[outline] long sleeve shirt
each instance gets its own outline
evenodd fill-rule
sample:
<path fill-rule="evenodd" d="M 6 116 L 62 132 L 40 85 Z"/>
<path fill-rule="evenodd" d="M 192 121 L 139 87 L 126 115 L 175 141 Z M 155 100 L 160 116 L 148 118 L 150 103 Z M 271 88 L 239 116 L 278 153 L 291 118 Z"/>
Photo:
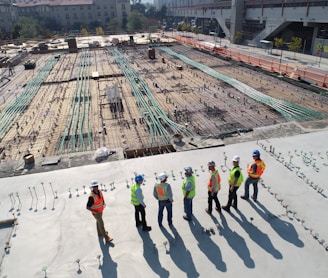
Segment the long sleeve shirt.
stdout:
<path fill-rule="evenodd" d="M 137 198 L 141 205 L 145 207 L 146 206 L 143 200 L 142 189 L 140 188 L 138 188 L 135 193 L 136 193 Z"/>

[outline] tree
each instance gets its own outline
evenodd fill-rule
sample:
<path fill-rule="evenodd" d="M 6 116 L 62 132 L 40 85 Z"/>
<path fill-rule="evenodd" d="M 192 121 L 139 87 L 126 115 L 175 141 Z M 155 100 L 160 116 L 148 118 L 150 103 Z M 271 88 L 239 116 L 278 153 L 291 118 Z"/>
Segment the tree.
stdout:
<path fill-rule="evenodd" d="M 277 48 L 282 50 L 282 45 L 283 47 L 284 42 L 283 38 L 281 38 L 275 37 L 274 40 L 274 46 Z"/>
<path fill-rule="evenodd" d="M 297 52 L 301 49 L 302 45 L 302 39 L 298 37 L 292 37 L 291 43 L 288 46 L 288 48 L 289 50 L 294 52 L 294 58 L 295 60 L 296 52 Z"/>
<path fill-rule="evenodd" d="M 162 6 L 159 12 L 158 13 L 160 18 L 159 18 L 162 22 L 166 17 L 167 12 L 167 8 L 166 6 Z"/>
<path fill-rule="evenodd" d="M 127 27 L 128 31 L 132 32 L 141 30 L 142 28 L 143 22 L 145 21 L 145 17 L 141 13 L 137 11 L 132 11 L 128 16 L 127 23 Z"/>
<path fill-rule="evenodd" d="M 36 20 L 32 18 L 26 17 L 21 17 L 18 22 L 14 27 L 14 30 L 13 37 L 15 36 L 16 38 L 35 38 L 37 37 L 39 32 L 38 31 L 39 27 Z"/>
<path fill-rule="evenodd" d="M 82 28 L 81 31 L 81 36 L 88 36 L 89 33 L 88 32 L 86 28 Z"/>
<path fill-rule="evenodd" d="M 140 3 L 136 3 L 133 5 L 131 5 L 131 12 L 136 11 L 140 12 L 143 15 L 145 15 L 146 11 L 146 6 L 144 4 Z"/>
<path fill-rule="evenodd" d="M 157 18 L 157 15 L 158 13 L 155 7 L 154 6 L 150 6 L 150 8 L 146 10 L 145 15 L 146 17 L 151 18 Z"/>
<path fill-rule="evenodd" d="M 12 38 L 15 39 L 19 38 L 20 37 L 20 33 L 22 28 L 22 26 L 18 24 L 15 24 L 12 32 Z"/>
<path fill-rule="evenodd" d="M 104 34 L 104 31 L 102 27 L 100 26 L 101 27 L 96 27 L 96 35 L 101 36 L 105 35 Z"/>
<path fill-rule="evenodd" d="M 188 23 L 183 23 L 181 29 L 181 31 L 188 32 L 192 31 L 191 30 L 191 25 Z"/>
<path fill-rule="evenodd" d="M 119 32 L 119 22 L 117 18 L 111 18 L 107 26 L 107 30 L 111 32 L 116 33 L 118 30 Z"/>
<path fill-rule="evenodd" d="M 241 32 L 236 32 L 236 33 L 233 39 L 234 42 L 239 43 L 242 41 L 243 36 Z"/>
<path fill-rule="evenodd" d="M 274 40 L 274 46 L 279 49 L 279 47 L 281 51 L 280 54 L 279 69 L 280 72 L 280 68 L 282 57 L 283 49 L 282 49 L 284 42 L 283 38 L 281 38 L 275 37 Z"/>
<path fill-rule="evenodd" d="M 192 27 L 192 30 L 191 30 L 195 35 L 196 33 L 197 38 L 198 36 L 197 35 L 202 31 L 200 29 L 196 27 Z"/>

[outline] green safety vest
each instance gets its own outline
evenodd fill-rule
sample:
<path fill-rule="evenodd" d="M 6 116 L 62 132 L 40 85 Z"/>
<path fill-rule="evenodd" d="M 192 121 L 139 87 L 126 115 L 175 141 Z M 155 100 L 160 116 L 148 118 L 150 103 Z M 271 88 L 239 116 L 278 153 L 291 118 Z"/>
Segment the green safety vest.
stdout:
<path fill-rule="evenodd" d="M 186 192 L 185 187 L 187 184 L 187 183 L 191 182 L 192 184 L 192 189 L 191 189 L 189 194 L 187 198 L 190 199 L 194 197 L 196 192 L 195 176 L 193 175 L 189 176 L 191 177 L 186 178 L 183 182 L 182 187 L 182 192 L 184 197 Z"/>
<path fill-rule="evenodd" d="M 132 184 L 131 191 L 131 204 L 135 205 L 137 205 L 135 206 L 140 205 L 140 203 L 137 197 L 136 192 L 138 188 L 139 190 L 140 186 L 141 185 L 138 185 L 134 184 L 133 186 Z"/>
<path fill-rule="evenodd" d="M 241 172 L 241 170 L 239 166 L 238 166 L 234 168 L 230 171 L 229 181 L 229 185 L 233 185 L 235 181 L 235 173 L 236 171 L 240 171 L 240 175 L 235 186 L 235 187 L 239 187 L 243 181 L 243 176 Z"/>

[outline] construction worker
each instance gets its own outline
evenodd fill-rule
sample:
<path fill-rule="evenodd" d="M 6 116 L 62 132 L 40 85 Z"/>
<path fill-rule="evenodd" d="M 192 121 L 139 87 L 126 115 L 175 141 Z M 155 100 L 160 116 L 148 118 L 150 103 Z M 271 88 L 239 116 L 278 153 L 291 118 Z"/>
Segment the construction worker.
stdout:
<path fill-rule="evenodd" d="M 254 161 L 254 162 L 250 164 L 247 171 L 248 175 L 248 177 L 245 182 L 245 190 L 244 195 L 240 197 L 245 200 L 249 199 L 249 188 L 250 184 L 254 184 L 253 185 L 254 190 L 252 198 L 255 202 L 257 201 L 258 191 L 258 182 L 264 171 L 266 166 L 263 160 L 262 161 L 260 157 L 260 153 L 258 150 L 254 150 L 252 154 Z"/>
<path fill-rule="evenodd" d="M 194 175 L 191 167 L 186 167 L 185 169 L 184 167 L 185 177 L 186 177 L 183 182 L 182 187 L 183 199 L 185 216 L 184 214 L 183 218 L 188 221 L 191 221 L 192 211 L 192 202 L 195 195 L 196 190 L 195 177 Z"/>
<path fill-rule="evenodd" d="M 109 236 L 108 237 L 108 233 L 105 229 L 103 219 L 102 217 L 103 211 L 106 205 L 104 199 L 102 192 L 98 189 L 99 184 L 98 181 L 94 180 L 91 183 L 90 187 L 91 191 L 88 200 L 86 207 L 92 214 L 96 220 L 97 231 L 99 237 L 104 237 L 107 244 L 108 243 L 110 242 L 114 239 Z"/>
<path fill-rule="evenodd" d="M 218 170 L 214 167 L 216 166 L 214 161 L 210 161 L 208 164 L 208 168 L 211 173 L 209 178 L 208 185 L 208 208 L 205 209 L 206 212 L 211 215 L 212 211 L 212 204 L 214 199 L 216 205 L 216 209 L 221 215 L 221 207 L 220 203 L 218 199 L 218 192 L 221 188 L 220 181 L 220 176 Z"/>
<path fill-rule="evenodd" d="M 167 212 L 167 217 L 168 223 L 171 227 L 172 223 L 172 207 L 173 197 L 171 187 L 167 182 L 168 175 L 164 173 L 160 173 L 158 177 L 160 183 L 156 183 L 154 187 L 153 195 L 158 201 L 159 206 L 158 215 L 158 223 L 160 227 L 162 227 L 163 213 L 164 208 L 166 208 Z"/>
<path fill-rule="evenodd" d="M 229 185 L 229 191 L 228 202 L 226 206 L 222 206 L 222 209 L 227 210 L 225 211 L 230 212 L 230 208 L 231 206 L 235 208 L 237 211 L 237 191 L 243 181 L 243 176 L 241 172 L 241 170 L 239 166 L 240 158 L 239 156 L 234 156 L 232 160 L 233 166 L 234 167 L 230 170 L 229 181 L 228 179 Z"/>
<path fill-rule="evenodd" d="M 135 215 L 136 227 L 138 227 L 142 224 L 142 230 L 145 231 L 150 231 L 152 227 L 148 226 L 147 227 L 146 219 L 146 215 L 145 211 L 146 205 L 143 201 L 144 197 L 142 193 L 141 184 L 142 184 L 144 180 L 143 176 L 139 175 L 135 175 L 135 182 L 136 183 L 131 186 L 131 204 L 133 204 L 135 208 Z M 141 222 L 139 217 L 141 214 Z"/>

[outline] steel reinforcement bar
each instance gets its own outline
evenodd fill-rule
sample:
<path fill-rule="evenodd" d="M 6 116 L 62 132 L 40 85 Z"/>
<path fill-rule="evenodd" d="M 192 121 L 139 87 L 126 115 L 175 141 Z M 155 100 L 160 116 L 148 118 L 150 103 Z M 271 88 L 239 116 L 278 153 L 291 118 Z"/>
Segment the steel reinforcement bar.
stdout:
<path fill-rule="evenodd" d="M 47 60 L 45 65 L 35 74 L 35 77 L 30 80 L 25 87 L 21 95 L 18 97 L 7 106 L 3 109 L 0 115 L 0 141 L 7 133 L 14 124 L 23 111 L 28 107 L 35 96 L 39 90 L 40 87 L 43 82 L 48 76 L 50 72 L 56 63 L 57 61 L 53 56 Z"/>
<path fill-rule="evenodd" d="M 272 97 L 268 96 L 245 84 L 233 78 L 221 74 L 207 66 L 200 63 L 194 61 L 183 55 L 177 53 L 173 51 L 167 47 L 157 47 L 161 50 L 167 53 L 172 56 L 179 58 L 180 60 L 196 68 L 213 77 L 223 81 L 235 88 L 242 93 L 255 100 L 265 104 L 272 108 L 278 112 L 288 121 L 307 121 L 324 119 L 328 118 L 328 114 L 321 113 L 314 110 L 308 109 L 288 102 L 276 99 Z"/>
<path fill-rule="evenodd" d="M 60 140 L 58 144 L 57 153 L 84 151 L 89 149 L 93 149 L 92 132 L 91 134 L 90 123 L 91 95 L 90 90 L 90 67 L 89 50 L 84 48 L 80 57 L 79 70 L 76 87 L 75 88 L 71 106 L 71 113 L 65 128 L 64 133 Z M 85 136 L 85 131 L 86 133 L 86 139 Z M 85 144 L 87 141 L 87 145 Z"/>
<path fill-rule="evenodd" d="M 137 106 L 143 119 L 144 119 L 149 129 L 151 146 L 165 144 L 170 144 L 172 134 L 178 134 L 186 136 L 192 136 L 192 132 L 185 127 L 172 121 L 168 117 L 158 104 L 147 85 L 136 70 L 131 67 L 127 59 L 120 53 L 118 49 L 114 47 L 107 48 L 107 50 L 111 52 L 120 68 L 129 82 L 130 85 L 136 99 Z"/>

